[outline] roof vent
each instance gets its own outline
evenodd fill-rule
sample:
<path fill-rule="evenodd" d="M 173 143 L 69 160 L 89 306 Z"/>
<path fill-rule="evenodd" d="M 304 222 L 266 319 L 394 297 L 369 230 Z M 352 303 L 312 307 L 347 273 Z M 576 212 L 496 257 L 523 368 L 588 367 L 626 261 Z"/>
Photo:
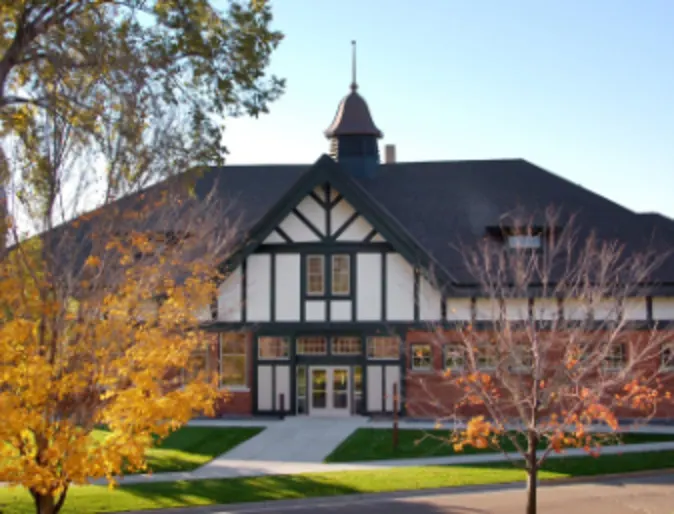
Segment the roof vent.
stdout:
<path fill-rule="evenodd" d="M 385 163 L 388 164 L 392 164 L 396 162 L 396 149 L 395 145 L 391 144 L 387 144 L 386 146 L 385 144 Z"/>

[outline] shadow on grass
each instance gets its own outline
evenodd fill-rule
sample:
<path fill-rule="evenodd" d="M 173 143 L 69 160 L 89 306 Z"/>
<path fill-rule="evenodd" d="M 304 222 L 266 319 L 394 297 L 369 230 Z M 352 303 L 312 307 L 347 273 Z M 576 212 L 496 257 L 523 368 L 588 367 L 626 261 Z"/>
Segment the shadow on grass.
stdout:
<path fill-rule="evenodd" d="M 405 502 L 387 495 L 380 500 L 371 494 L 364 494 L 361 489 L 331 482 L 326 474 L 320 477 L 301 475 L 272 476 L 226 480 L 206 480 L 195 482 L 181 482 L 170 484 L 144 484 L 141 489 L 134 486 L 123 487 L 126 493 L 136 494 L 153 503 L 152 508 L 169 508 L 175 505 L 184 506 L 175 512 L 204 513 L 223 512 L 223 505 L 230 504 L 275 501 L 281 501 L 274 505 L 274 512 L 315 512 L 317 505 L 316 499 L 345 496 L 342 500 L 334 498 L 329 512 L 356 514 L 366 510 L 371 514 L 399 514 L 412 512 L 422 514 L 486 514 L 487 511 L 460 505 L 459 497 L 448 503 L 446 498 L 441 502 L 434 498 L 432 491 L 409 491 L 395 496 L 406 497 Z M 292 501 L 301 499 L 308 500 L 300 505 Z M 173 510 L 163 511 L 168 514 Z M 194 508 L 199 505 L 207 506 Z"/>

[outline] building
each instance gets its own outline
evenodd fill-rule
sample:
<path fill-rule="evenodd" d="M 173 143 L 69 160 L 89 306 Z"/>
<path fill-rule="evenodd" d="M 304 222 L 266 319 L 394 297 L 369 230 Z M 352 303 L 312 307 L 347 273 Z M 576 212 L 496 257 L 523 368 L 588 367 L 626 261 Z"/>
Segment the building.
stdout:
<path fill-rule="evenodd" d="M 658 214 L 638 214 L 522 159 L 430 162 L 396 162 L 395 147 L 386 146 L 383 160 L 378 147 L 383 132 L 377 127 L 354 79 L 349 94 L 342 100 L 332 123 L 325 132 L 330 152 L 308 165 L 228 166 L 206 170 L 195 188 L 207 192 L 215 183 L 224 197 L 235 198 L 242 208 L 239 230 L 246 235 L 246 244 L 226 265 L 229 274 L 219 288 L 217 302 L 202 327 L 214 336 L 207 359 L 221 374 L 221 384 L 232 392 L 231 400 L 221 407 L 220 414 L 358 415 L 393 412 L 393 386 L 400 387 L 404 414 L 421 415 L 403 405 L 418 393 L 409 378 L 426 370 L 409 359 L 414 345 L 425 345 L 431 324 L 449 328 L 457 323 L 489 321 L 474 286 L 462 271 L 462 260 L 452 243 L 478 241 L 500 222 L 502 215 L 518 207 L 533 212 L 554 204 L 576 213 L 581 226 L 594 228 L 601 237 L 616 238 L 638 248 L 653 236 L 665 246 L 674 243 L 674 222 Z M 635 298 L 628 315 L 643 328 L 658 323 L 666 329 L 674 317 L 674 265 L 662 266 L 657 294 Z M 442 367 L 442 355 L 431 353 L 427 362 L 431 368 Z"/>

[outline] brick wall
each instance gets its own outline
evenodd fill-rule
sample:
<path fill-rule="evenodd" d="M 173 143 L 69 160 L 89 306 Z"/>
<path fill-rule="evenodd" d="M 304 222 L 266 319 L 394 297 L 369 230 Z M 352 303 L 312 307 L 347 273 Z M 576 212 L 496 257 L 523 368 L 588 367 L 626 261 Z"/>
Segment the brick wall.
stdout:
<path fill-rule="evenodd" d="M 405 347 L 407 367 L 405 375 L 405 398 L 407 413 L 410 417 L 425 418 L 436 418 L 455 414 L 468 417 L 482 414 L 488 416 L 484 406 L 468 406 L 457 412 L 456 403 L 464 393 L 451 384 L 451 378 L 446 377 L 444 373 L 443 351 L 440 339 L 451 342 L 452 332 L 446 332 L 441 338 L 427 331 L 408 331 L 406 335 Z M 430 343 L 432 354 L 432 371 L 417 371 L 411 369 L 411 345 L 416 343 Z M 658 406 L 656 413 L 656 418 L 669 418 L 674 419 L 674 402 L 663 400 Z M 674 373 L 659 375 L 666 390 L 674 396 Z M 660 356 L 656 356 L 642 364 L 642 370 L 652 373 L 660 367 Z M 640 331 L 624 334 L 632 341 L 643 344 L 650 333 Z M 616 413 L 619 417 L 624 418 L 634 417 L 635 413 L 625 408 Z M 564 334 L 560 334 L 560 339 L 564 341 Z"/>

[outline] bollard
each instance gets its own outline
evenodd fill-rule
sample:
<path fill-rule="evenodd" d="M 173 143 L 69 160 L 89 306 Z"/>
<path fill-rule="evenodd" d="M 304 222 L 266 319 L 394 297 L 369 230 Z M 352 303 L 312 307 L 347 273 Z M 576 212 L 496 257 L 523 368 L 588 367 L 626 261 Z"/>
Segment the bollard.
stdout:
<path fill-rule="evenodd" d="M 283 420 L 285 416 L 285 397 L 284 393 L 280 393 L 279 396 L 280 413 L 279 417 Z"/>
<path fill-rule="evenodd" d="M 393 450 L 397 449 L 399 444 L 399 432 L 398 415 L 399 407 L 398 388 L 398 384 L 394 382 L 393 387 L 393 435 L 392 433 L 393 441 Z"/>

